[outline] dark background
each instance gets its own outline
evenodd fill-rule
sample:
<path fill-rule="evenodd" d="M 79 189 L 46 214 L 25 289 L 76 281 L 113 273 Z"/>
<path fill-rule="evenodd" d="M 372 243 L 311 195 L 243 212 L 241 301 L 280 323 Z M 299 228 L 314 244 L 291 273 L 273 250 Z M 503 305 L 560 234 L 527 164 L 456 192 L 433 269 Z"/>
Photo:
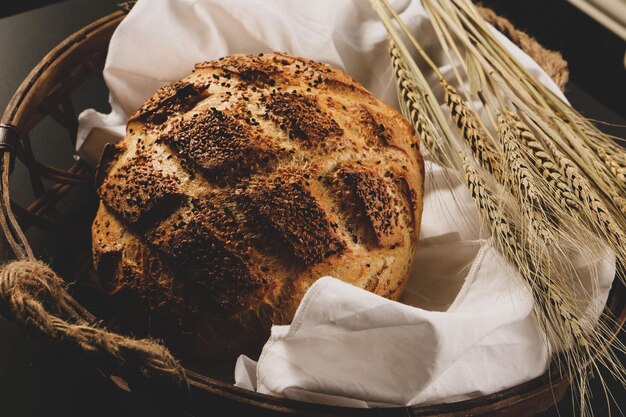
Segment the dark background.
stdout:
<path fill-rule="evenodd" d="M 479 0 L 482 4 L 491 8 L 499 14 L 506 17 L 517 27 L 532 35 L 544 46 L 553 50 L 560 51 L 569 65 L 571 83 L 583 90 L 592 94 L 593 98 L 602 103 L 623 118 L 626 118 L 626 74 L 624 56 L 626 49 L 626 42 L 615 34 L 608 30 L 565 0 Z"/>
<path fill-rule="evenodd" d="M 35 9 L 45 6 L 60 2 L 61 0 L 23 0 L 19 1 L 11 2 L 3 6 L 0 12 L 0 18 L 9 16 L 24 12 Z"/>
<path fill-rule="evenodd" d="M 115 416 L 172 415 L 176 414 L 157 398 L 152 398 L 150 402 L 140 401 L 124 393 L 105 380 L 89 363 L 46 342 L 26 336 L 23 331 L 0 315 L 0 416 Z M 626 137 L 625 119 L 626 75 L 624 67 L 625 42 L 563 0 L 484 0 L 483 4 L 488 6 L 534 36 L 545 46 L 562 52 L 570 67 L 570 80 L 565 93 L 575 107 L 589 117 L 623 125 L 602 127 L 621 137 Z M 0 108 L 4 108 L 23 79 L 44 55 L 64 38 L 88 23 L 115 10 L 118 2 L 111 0 L 22 0 L 3 4 L 0 8 Z M 81 241 L 75 236 L 84 232 L 84 228 L 69 228 L 61 235 L 55 235 L 34 229 L 29 230 L 28 237 L 39 257 L 61 270 L 77 250 L 70 242 Z M 42 122 L 34 136 L 40 136 L 37 152 L 45 153 L 49 162 L 57 166 L 66 166 L 71 163 L 72 147 L 62 131 L 53 123 Z M 89 192 L 79 191 L 67 197 L 61 215 L 77 224 L 91 221 L 85 215 L 84 205 L 96 204 L 95 196 Z M 78 93 L 75 104 L 77 109 L 95 106 L 98 110 L 107 111 L 107 92 L 101 82 L 89 82 Z M 18 201 L 28 201 L 33 198 L 22 167 L 17 166 L 12 183 L 12 196 Z M 606 416 L 610 412 L 597 379 L 593 386 L 595 416 Z M 620 405 L 625 405 L 623 388 L 608 375 L 604 375 Z M 558 406 L 562 416 L 572 416 L 571 402 L 567 400 Z M 554 417 L 558 415 L 555 409 L 541 417 Z M 216 414 L 207 409 L 207 415 Z M 620 415 L 615 406 L 612 411 Z M 73 204 L 79 200 L 83 205 Z"/>

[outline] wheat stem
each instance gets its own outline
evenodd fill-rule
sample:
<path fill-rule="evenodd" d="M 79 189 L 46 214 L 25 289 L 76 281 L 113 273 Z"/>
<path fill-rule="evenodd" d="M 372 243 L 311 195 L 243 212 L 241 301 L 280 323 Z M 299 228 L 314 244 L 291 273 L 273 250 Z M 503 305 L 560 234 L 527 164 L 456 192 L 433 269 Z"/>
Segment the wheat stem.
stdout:
<path fill-rule="evenodd" d="M 398 15 L 393 8 L 388 2 L 387 0 L 377 0 L 381 2 L 388 11 L 394 17 L 401 27 L 403 31 L 408 37 L 409 40 L 424 60 L 440 79 L 443 79 L 443 76 L 440 71 L 438 67 L 432 60 L 416 39 L 400 17 Z M 369 0 L 374 2 L 373 4 L 376 12 L 379 5 L 376 0 Z M 382 10 L 380 10 L 379 15 L 381 15 Z"/>
<path fill-rule="evenodd" d="M 429 148 L 438 149 L 465 180 L 482 218 L 491 230 L 495 248 L 516 267 L 531 291 L 537 318 L 549 339 L 562 342 L 565 368 L 571 375 L 576 373 L 581 401 L 581 412 L 586 413 L 588 375 L 584 370 L 590 364 L 602 363 L 610 368 L 620 381 L 624 381 L 625 369 L 614 357 L 615 349 L 625 349 L 614 338 L 606 316 L 597 323 L 587 303 L 596 299 L 578 280 L 577 270 L 569 259 L 572 249 L 584 257 L 604 254 L 607 243 L 622 259 L 626 259 L 626 202 L 623 196 L 626 154 L 609 136 L 602 133 L 537 79 L 502 46 L 468 0 L 422 0 L 449 65 L 465 93 L 464 83 L 455 66 L 458 59 L 470 83 L 470 92 L 462 97 L 444 78 L 441 72 L 386 0 L 371 0 L 399 52 L 394 56 L 398 91 L 404 108 L 420 112 L 404 111 L 419 131 L 430 127 Z M 428 84 L 397 31 L 398 26 L 437 76 L 443 88 L 445 103 L 462 137 L 461 141 L 453 134 Z M 474 95 L 481 100 L 492 124 L 496 127 L 498 139 L 484 126 L 479 114 L 472 106 Z M 497 181 L 481 177 L 474 167 L 479 165 Z M 524 119 L 506 110 L 513 105 Z M 497 187 L 497 196 L 487 187 Z M 591 275 L 592 286 L 598 283 Z M 415 80 L 415 85 L 403 80 Z M 465 48 L 464 59 L 460 48 Z"/>

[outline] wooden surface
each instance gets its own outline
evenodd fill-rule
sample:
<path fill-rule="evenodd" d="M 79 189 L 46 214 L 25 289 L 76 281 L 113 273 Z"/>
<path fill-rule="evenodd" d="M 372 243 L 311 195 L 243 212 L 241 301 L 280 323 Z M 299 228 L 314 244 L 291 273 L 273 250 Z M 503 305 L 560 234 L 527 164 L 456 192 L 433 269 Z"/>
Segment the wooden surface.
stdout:
<path fill-rule="evenodd" d="M 139 409 L 144 414 L 144 407 L 150 407 L 152 415 L 168 414 L 167 407 L 176 407 L 175 402 L 160 403 L 160 398 L 151 397 L 145 404 L 140 399 L 129 397 L 102 379 L 89 365 L 82 362 L 77 358 L 68 356 L 43 342 L 25 339 L 22 333 L 12 325 L 0 318 L 0 335 L 6 343 L 0 344 L 0 400 L 10 415 L 55 415 L 62 410 L 68 415 L 80 415 L 81 404 L 87 405 L 91 402 L 99 405 L 96 409 L 90 408 L 90 413 L 136 414 Z M 466 415 L 467 406 L 471 406 L 482 415 L 507 415 L 530 416 L 530 410 L 550 408 L 552 396 L 559 397 L 566 386 L 555 387 L 552 393 L 543 381 L 532 381 L 522 395 L 519 388 L 494 397 L 478 399 L 466 404 L 455 404 L 443 407 L 408 410 L 394 409 L 364 411 L 360 410 L 339 410 L 334 408 L 304 405 L 267 398 L 239 390 L 229 385 L 206 380 L 200 376 L 193 376 L 193 386 L 203 385 L 203 392 L 207 394 L 177 399 L 194 405 L 196 410 L 211 410 L 218 404 L 227 405 L 231 415 L 237 415 L 245 411 L 258 410 L 255 406 L 262 405 L 266 411 L 288 411 L 295 407 L 308 415 L 330 415 L 345 411 L 344 415 L 368 414 L 387 415 L 432 415 L 435 410 L 444 412 L 438 414 L 447 417 Z M 76 0 L 0 21 L 0 39 L 7 39 L 2 37 L 2 32 L 26 26 L 45 34 L 45 27 L 51 25 L 68 26 L 67 35 L 79 26 L 94 20 L 95 8 L 102 7 L 102 12 L 95 17 L 100 17 L 115 7 L 114 3 L 102 0 L 89 2 Z M 28 236 L 38 254 L 54 251 L 60 255 L 50 257 L 57 270 L 62 272 L 72 254 L 71 242 L 81 242 L 76 236 L 65 236 L 62 242 L 52 235 L 38 236 L 38 232 L 33 227 Z M 82 195 L 64 206 L 70 214 L 84 202 L 88 205 L 93 203 L 93 196 Z M 17 171 L 12 184 L 18 195 L 31 185 Z M 517 414 L 503 413 L 504 407 L 519 405 L 522 400 L 528 399 L 529 391 L 536 400 L 531 404 L 517 408 Z M 67 158 L 67 149 L 50 147 L 46 158 Z M 14 382 L 23 380 L 26 374 L 26 384 L 41 380 L 47 381 L 40 385 L 38 391 Z M 98 88 L 94 85 L 87 88 L 84 96 L 91 103 Z M 11 88 L 0 90 L 0 99 L 6 91 L 13 93 L 25 75 Z M 44 369 L 28 370 L 28 363 L 39 363 Z M 68 20 L 71 15 L 84 20 L 77 24 Z M 39 347 L 26 356 L 23 350 L 34 346 Z M 65 362 L 59 368 L 54 365 L 60 359 Z M 13 36 L 12 43 L 18 45 L 21 41 Z M 21 68 L 11 67 L 11 71 L 20 73 Z M 52 136 L 49 128 L 40 133 Z M 22 348 L 11 349 L 13 341 Z M 499 396 L 504 396 L 507 400 L 498 403 Z M 4 61 L 0 70 L 5 71 Z M 5 48 L 4 43 L 0 42 L 0 47 Z M 39 38 L 32 38 L 34 44 Z M 33 103 L 38 101 L 34 95 Z M 83 15 L 76 12 L 82 10 Z M 54 19 L 55 14 L 60 21 Z M 490 405 L 495 401 L 498 405 Z"/>

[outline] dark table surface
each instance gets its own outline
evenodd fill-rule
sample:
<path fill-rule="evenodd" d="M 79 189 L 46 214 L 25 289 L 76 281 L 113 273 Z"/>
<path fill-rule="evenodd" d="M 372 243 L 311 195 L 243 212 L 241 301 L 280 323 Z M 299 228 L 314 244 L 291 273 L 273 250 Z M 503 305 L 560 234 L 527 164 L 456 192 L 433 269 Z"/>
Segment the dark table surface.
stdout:
<path fill-rule="evenodd" d="M 105 379 L 86 361 L 62 351 L 45 341 L 29 337 L 18 327 L 0 316 L 0 416 L 110 416 L 172 415 L 171 410 L 141 402 L 121 391 Z M 70 0 L 0 20 L 0 109 L 6 105 L 21 82 L 45 54 L 67 36 L 96 19 L 117 9 L 117 0 Z M 27 237 L 40 257 L 55 264 L 63 263 L 64 257 L 71 256 L 73 250 L 62 237 L 31 229 Z M 602 105 L 586 92 L 571 84 L 567 86 L 566 94 L 574 106 L 591 118 L 624 125 L 624 121 L 614 112 Z M 72 153 L 67 141 L 55 141 L 50 139 L 37 151 L 45 152 L 49 161 L 62 165 L 68 163 Z M 96 99 L 99 103 L 99 110 L 107 110 L 107 94 L 103 85 L 87 84 L 77 99 L 76 108 L 81 109 Z M 12 184 L 13 198 L 26 201 L 31 197 L 26 176 L 17 170 Z M 594 382 L 593 390 L 595 395 L 594 408 L 597 416 L 609 415 L 599 383 Z M 624 389 L 607 375 L 607 379 L 618 399 L 618 403 L 624 404 Z M 55 126 L 44 126 L 42 134 L 52 137 L 63 134 Z M 567 400 L 558 406 L 564 417 L 572 414 L 571 402 Z M 626 138 L 625 127 L 606 126 L 613 133 Z M 559 416 L 556 410 L 551 410 L 542 417 Z M 70 211 L 69 215 L 81 215 Z M 206 415 L 214 414 L 210 409 Z"/>

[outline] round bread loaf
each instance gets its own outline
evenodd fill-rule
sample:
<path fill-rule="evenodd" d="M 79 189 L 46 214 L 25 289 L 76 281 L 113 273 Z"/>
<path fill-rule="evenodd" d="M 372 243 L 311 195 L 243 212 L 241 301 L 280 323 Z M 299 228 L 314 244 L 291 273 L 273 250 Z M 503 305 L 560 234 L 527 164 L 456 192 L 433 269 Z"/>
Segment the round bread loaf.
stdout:
<path fill-rule="evenodd" d="M 158 336 L 179 353 L 203 358 L 255 353 L 267 338 L 271 324 L 289 324 L 306 290 L 320 277 L 328 275 L 394 300 L 401 294 L 409 274 L 420 228 L 424 170 L 418 139 L 409 123 L 350 77 L 331 66 L 282 53 L 236 55 L 196 65 L 192 75 L 162 88 L 129 118 L 125 138 L 104 150 L 95 178 L 101 203 L 92 228 L 94 263 L 103 287 L 111 296 L 123 323 L 137 333 Z"/>

